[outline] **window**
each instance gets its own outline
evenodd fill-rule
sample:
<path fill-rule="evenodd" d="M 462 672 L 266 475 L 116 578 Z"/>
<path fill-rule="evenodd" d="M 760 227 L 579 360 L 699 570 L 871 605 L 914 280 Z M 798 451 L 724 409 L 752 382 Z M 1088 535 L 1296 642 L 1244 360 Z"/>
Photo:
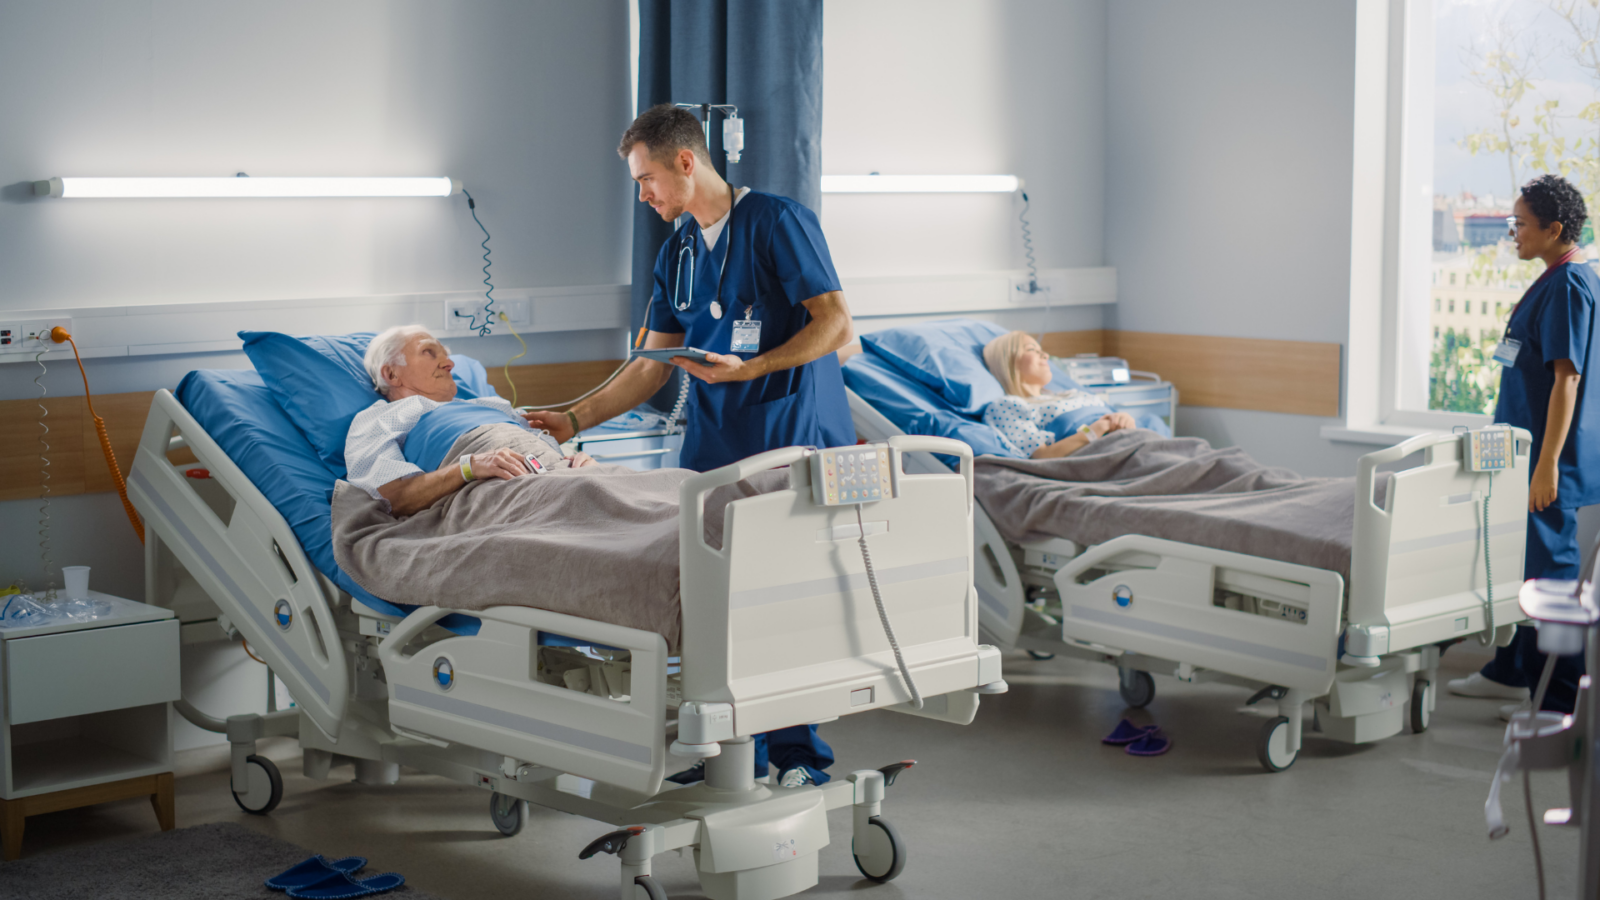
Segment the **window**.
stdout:
<path fill-rule="evenodd" d="M 1404 117 L 1415 137 L 1403 177 L 1411 185 L 1430 185 L 1412 193 L 1420 201 L 1431 193 L 1431 216 L 1401 214 L 1410 224 L 1401 245 L 1402 267 L 1417 265 L 1424 252 L 1434 273 L 1449 271 L 1448 284 L 1477 284 L 1479 314 L 1487 316 L 1491 300 L 1498 318 L 1544 268 L 1540 261 L 1519 261 L 1505 223 L 1521 184 L 1546 172 L 1565 173 L 1594 203 L 1600 200 L 1600 179 L 1584 174 L 1600 171 L 1600 144 L 1593 136 L 1600 95 L 1600 60 L 1590 50 L 1600 37 L 1600 9 L 1585 3 L 1548 3 L 1543 0 L 1412 0 L 1407 4 L 1412 23 L 1404 53 L 1409 86 Z M 1493 329 L 1455 329 L 1439 319 L 1438 289 L 1402 276 L 1395 295 L 1401 359 L 1396 374 L 1398 408 L 1484 414 L 1494 410 L 1499 386 L 1499 367 L 1492 361 Z M 1428 317 L 1432 338 L 1426 350 L 1405 332 Z M 1407 315 L 1405 308 L 1417 309 L 1434 292 L 1433 314 Z M 1425 222 L 1431 229 L 1431 247 L 1418 231 Z M 1455 312 L 1454 298 L 1447 298 L 1445 313 Z M 1462 312 L 1471 315 L 1473 303 L 1464 299 Z M 1586 228 L 1582 243 L 1592 244 L 1592 231 Z"/>
<path fill-rule="evenodd" d="M 1440 298 L 1436 297 L 1434 299 L 1434 312 L 1441 312 L 1442 301 Z"/>

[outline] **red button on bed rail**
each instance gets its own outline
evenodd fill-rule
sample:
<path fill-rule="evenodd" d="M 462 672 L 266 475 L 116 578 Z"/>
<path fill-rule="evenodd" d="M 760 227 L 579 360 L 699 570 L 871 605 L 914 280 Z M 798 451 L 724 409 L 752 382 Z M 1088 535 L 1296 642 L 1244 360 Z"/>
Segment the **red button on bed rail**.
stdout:
<path fill-rule="evenodd" d="M 211 478 L 211 474 L 208 469 L 202 468 L 193 468 L 185 471 L 185 475 L 190 478 L 197 479 L 207 479 Z"/>

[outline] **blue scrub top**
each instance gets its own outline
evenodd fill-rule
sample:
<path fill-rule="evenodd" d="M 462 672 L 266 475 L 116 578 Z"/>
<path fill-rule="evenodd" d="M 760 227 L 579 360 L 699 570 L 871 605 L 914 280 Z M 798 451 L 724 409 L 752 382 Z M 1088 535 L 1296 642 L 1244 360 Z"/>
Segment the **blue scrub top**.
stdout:
<path fill-rule="evenodd" d="M 1530 287 L 1513 312 L 1509 322 L 1510 337 L 1522 343 L 1514 366 L 1503 367 L 1495 420 L 1528 429 L 1533 436 L 1532 463 L 1537 465 L 1545 434 L 1556 359 L 1570 359 L 1581 377 L 1570 430 L 1558 461 L 1558 508 L 1572 508 L 1600 503 L 1600 397 L 1589 392 L 1591 354 L 1596 345 L 1595 301 L 1600 294 L 1600 278 L 1587 263 L 1566 263 L 1549 272 L 1547 277 Z"/>
<path fill-rule="evenodd" d="M 752 190 L 740 199 L 714 247 L 706 248 L 698 222 L 691 215 L 660 250 L 654 272 L 654 290 L 647 323 L 651 331 L 684 334 L 684 345 L 722 354 L 731 353 L 734 324 L 750 311 L 761 322 L 759 352 L 766 353 L 788 341 L 812 319 L 802 302 L 841 287 L 816 215 L 808 208 L 788 198 Z M 792 445 L 843 446 L 856 441 L 837 355 L 830 353 L 807 364 L 749 381 L 713 384 L 692 379 L 681 465 L 704 472 L 764 451 Z M 694 255 L 693 291 L 690 297 L 687 256 L 680 272 L 679 251 L 687 246 Z M 689 307 L 679 311 L 674 302 L 674 279 L 678 279 L 678 302 Z M 721 319 L 711 314 L 712 301 L 721 303 Z M 718 297 L 718 274 L 725 264 Z M 747 360 L 757 352 L 738 353 Z"/>

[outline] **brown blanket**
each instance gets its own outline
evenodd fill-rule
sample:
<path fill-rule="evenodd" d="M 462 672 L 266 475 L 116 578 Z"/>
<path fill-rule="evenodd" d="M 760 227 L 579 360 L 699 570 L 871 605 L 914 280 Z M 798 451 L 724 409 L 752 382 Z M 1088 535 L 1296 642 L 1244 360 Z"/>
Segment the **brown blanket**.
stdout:
<path fill-rule="evenodd" d="M 346 482 L 337 483 L 333 500 L 333 542 L 336 561 L 358 584 L 388 601 L 474 611 L 501 605 L 528 606 L 659 633 L 675 648 L 681 631 L 679 584 L 679 486 L 695 473 L 680 468 L 640 472 L 620 466 L 598 464 L 576 469 L 553 467 L 545 474 L 470 483 L 415 515 L 396 520 L 385 504 Z M 525 453 L 549 447 L 540 437 L 509 423 L 481 426 L 462 437 L 444 458 L 507 447 Z M 786 485 L 786 473 L 774 472 L 715 491 L 707 498 L 706 537 L 715 547 L 721 544 L 722 513 L 729 501 Z"/>
<path fill-rule="evenodd" d="M 1122 535 L 1140 534 L 1336 571 L 1348 580 L 1354 517 L 1354 480 L 1350 478 L 1307 478 L 1286 469 L 1261 466 L 1239 448 L 1215 449 L 1199 438 L 1163 438 L 1147 429 L 1117 431 L 1063 458 L 1039 461 L 982 456 L 975 467 L 975 494 L 1004 537 L 1015 543 L 1062 537 L 1083 545 L 1098 544 Z"/>

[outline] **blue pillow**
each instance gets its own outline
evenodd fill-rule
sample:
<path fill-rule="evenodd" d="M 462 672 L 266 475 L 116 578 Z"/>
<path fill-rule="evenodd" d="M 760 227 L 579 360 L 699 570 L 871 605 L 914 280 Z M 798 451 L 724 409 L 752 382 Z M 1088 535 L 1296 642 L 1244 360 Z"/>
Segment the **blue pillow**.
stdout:
<path fill-rule="evenodd" d="M 331 528 L 331 494 L 337 477 L 285 415 L 259 373 L 248 371 L 199 370 L 188 373 L 175 392 L 178 400 L 284 517 L 313 565 L 351 595 L 379 611 L 402 616 L 416 607 L 401 607 L 373 596 L 340 569 L 333 554 Z M 439 624 L 460 634 L 476 634 L 478 619 L 453 614 Z"/>
<path fill-rule="evenodd" d="M 863 348 L 905 376 L 931 389 L 956 411 L 969 416 L 979 416 L 990 403 L 1004 395 L 1004 390 L 988 369 L 983 359 L 983 348 L 991 341 L 1009 332 L 998 324 L 969 319 L 950 319 L 874 332 L 861 337 Z M 1053 365 L 1054 378 L 1046 390 L 1061 392 L 1083 388 Z"/>
<path fill-rule="evenodd" d="M 375 333 L 367 332 L 347 335 L 297 337 L 279 333 L 240 331 L 244 351 L 283 410 L 309 441 L 318 456 L 340 479 L 346 476 L 344 448 L 351 422 L 357 414 L 381 398 L 373 386 L 361 360 Z M 453 375 L 462 398 L 495 396 L 482 365 L 469 357 L 451 356 L 456 365 Z"/>
<path fill-rule="evenodd" d="M 1015 452 L 994 429 L 961 413 L 926 386 L 905 377 L 899 369 L 874 356 L 865 353 L 854 356 L 842 367 L 845 384 L 906 433 L 950 437 L 967 443 L 976 455 L 1016 456 Z"/>
<path fill-rule="evenodd" d="M 968 319 L 951 319 L 878 331 L 861 336 L 862 348 L 909 378 L 929 388 L 957 410 L 968 415 L 978 415 L 989 403 L 1003 395 L 1001 385 L 989 372 L 982 358 L 982 347 L 1008 330 L 992 323 Z"/>

